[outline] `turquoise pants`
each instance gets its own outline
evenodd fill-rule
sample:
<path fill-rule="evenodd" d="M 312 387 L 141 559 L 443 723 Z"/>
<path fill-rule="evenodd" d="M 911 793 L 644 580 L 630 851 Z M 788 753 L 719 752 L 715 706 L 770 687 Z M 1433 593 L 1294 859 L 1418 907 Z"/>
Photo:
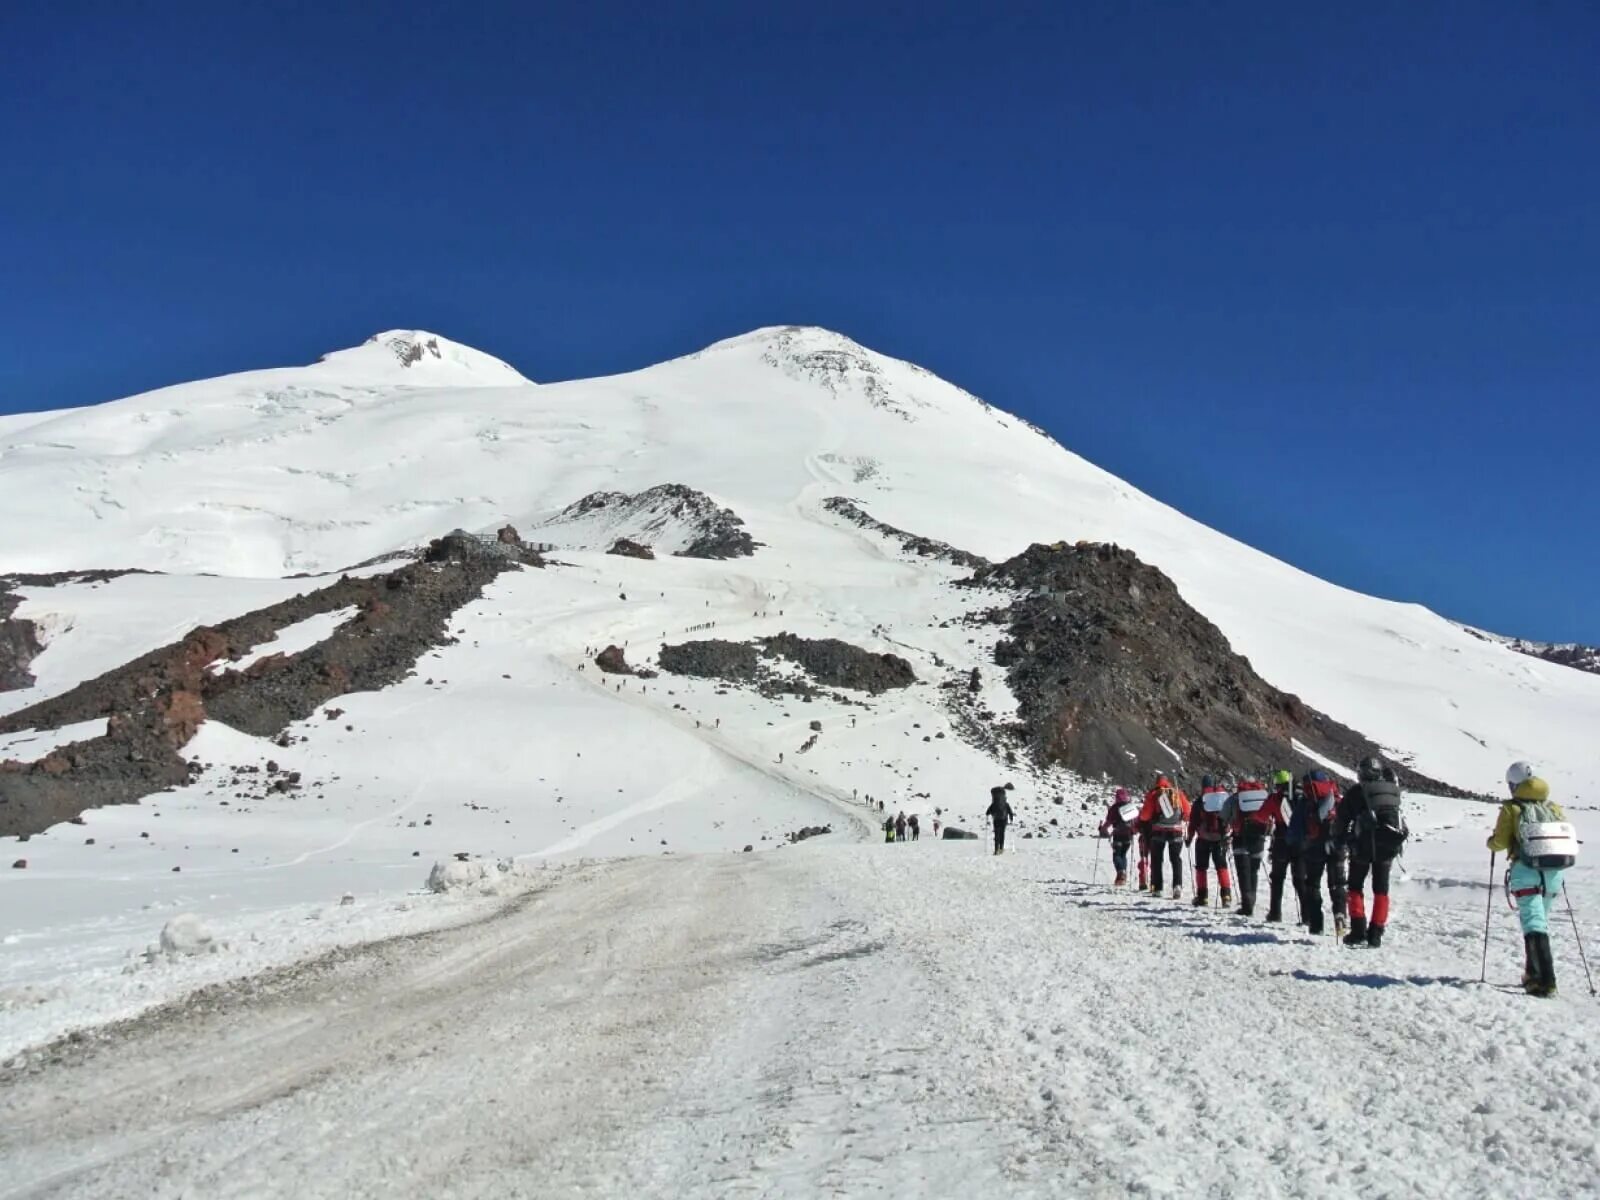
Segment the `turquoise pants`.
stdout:
<path fill-rule="evenodd" d="M 1549 913 L 1561 892 L 1563 869 L 1546 869 L 1541 871 L 1518 862 L 1513 862 L 1509 878 L 1511 894 L 1517 902 L 1523 934 L 1548 933 Z"/>

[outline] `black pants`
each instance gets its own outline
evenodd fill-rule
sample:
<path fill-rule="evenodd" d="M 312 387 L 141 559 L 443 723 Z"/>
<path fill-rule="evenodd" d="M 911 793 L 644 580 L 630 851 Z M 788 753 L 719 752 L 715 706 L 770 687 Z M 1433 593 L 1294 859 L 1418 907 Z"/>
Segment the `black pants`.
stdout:
<path fill-rule="evenodd" d="M 1172 870 L 1172 883 L 1175 888 L 1182 886 L 1182 840 L 1180 835 L 1171 835 L 1151 834 L 1149 838 L 1151 880 L 1152 890 L 1156 892 L 1163 890 L 1164 858 L 1169 859 Z"/>
<path fill-rule="evenodd" d="M 994 845 L 995 851 L 998 853 L 1004 849 L 1006 827 L 1007 823 L 1003 821 L 993 821 Z"/>
<path fill-rule="evenodd" d="M 1329 854 L 1325 843 L 1313 843 L 1305 848 L 1302 854 L 1304 878 L 1302 897 L 1303 912 L 1309 933 L 1320 934 L 1323 930 L 1322 883 L 1325 872 L 1332 911 L 1335 916 L 1341 918 L 1345 915 L 1347 899 L 1345 858 L 1342 853 Z"/>
<path fill-rule="evenodd" d="M 1247 830 L 1236 837 L 1234 844 L 1234 859 L 1237 877 L 1237 885 L 1241 908 L 1248 912 L 1252 911 L 1256 900 L 1261 861 L 1266 849 L 1266 834 Z"/>
<path fill-rule="evenodd" d="M 1269 876 L 1269 912 L 1281 915 L 1285 878 L 1289 879 L 1295 895 L 1300 900 L 1303 911 L 1304 867 L 1300 848 L 1290 849 L 1287 844 L 1275 843 L 1272 849 Z"/>

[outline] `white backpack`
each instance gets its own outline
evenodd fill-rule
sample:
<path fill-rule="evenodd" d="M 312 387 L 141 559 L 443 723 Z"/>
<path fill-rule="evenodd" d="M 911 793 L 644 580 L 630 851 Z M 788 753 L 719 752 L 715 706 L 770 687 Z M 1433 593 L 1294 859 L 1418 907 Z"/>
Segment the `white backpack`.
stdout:
<path fill-rule="evenodd" d="M 1569 822 L 1557 819 L 1556 814 L 1542 803 L 1522 802 L 1520 806 L 1520 817 L 1517 831 L 1518 859 L 1526 865 L 1538 869 L 1565 869 L 1576 865 L 1578 851 L 1578 841 L 1575 829 Z"/>

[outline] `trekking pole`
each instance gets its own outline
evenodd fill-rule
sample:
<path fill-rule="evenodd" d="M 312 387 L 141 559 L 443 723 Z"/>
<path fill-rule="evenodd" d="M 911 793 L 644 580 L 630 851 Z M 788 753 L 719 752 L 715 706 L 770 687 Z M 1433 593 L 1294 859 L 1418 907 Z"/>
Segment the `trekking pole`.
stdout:
<path fill-rule="evenodd" d="M 1099 853 L 1097 848 L 1094 859 L 1091 882 L 1091 888 L 1096 887 L 1099 857 Z"/>
<path fill-rule="evenodd" d="M 1489 942 L 1491 914 L 1494 888 L 1494 869 L 1497 856 L 1497 852 L 1491 850 L 1491 855 L 1486 906 L 1483 947 L 1483 958 L 1480 974 L 1480 983 L 1486 983 L 1487 954 Z"/>
<path fill-rule="evenodd" d="M 1562 883 L 1563 896 L 1566 902 L 1575 937 L 1588 982 L 1592 997 L 1597 994 L 1594 982 L 1579 933 L 1574 911 L 1566 887 L 1564 879 Z"/>

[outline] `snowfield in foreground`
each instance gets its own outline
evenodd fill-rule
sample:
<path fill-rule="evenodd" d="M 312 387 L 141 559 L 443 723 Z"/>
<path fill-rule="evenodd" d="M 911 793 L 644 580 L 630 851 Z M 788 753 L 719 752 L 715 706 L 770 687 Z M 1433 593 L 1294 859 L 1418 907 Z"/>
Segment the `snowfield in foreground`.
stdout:
<path fill-rule="evenodd" d="M 509 1196 L 1289 1196 L 1530 1197 L 1600 1191 L 1600 1066 L 1582 1048 L 1600 1035 L 1600 1007 L 1587 996 L 1564 916 L 1556 936 L 1564 996 L 1524 1019 L 1526 1000 L 1505 994 L 1520 969 L 1514 918 L 1499 908 L 1487 987 L 1477 984 L 1486 863 L 1479 849 L 1492 809 L 1463 801 L 1424 801 L 1412 807 L 1418 833 L 1384 949 L 1359 951 L 1215 911 L 1123 894 L 1088 884 L 1096 842 L 1027 843 L 998 860 L 974 843 L 799 847 L 783 854 L 652 857 L 557 868 L 494 916 L 453 931 L 379 943 L 151 1014 L 117 1033 L 67 1045 L 10 1080 L 0 1099 L 0 1194 L 11 1196 Z M 1578 872 L 1574 897 L 1592 939 L 1600 893 Z"/>

